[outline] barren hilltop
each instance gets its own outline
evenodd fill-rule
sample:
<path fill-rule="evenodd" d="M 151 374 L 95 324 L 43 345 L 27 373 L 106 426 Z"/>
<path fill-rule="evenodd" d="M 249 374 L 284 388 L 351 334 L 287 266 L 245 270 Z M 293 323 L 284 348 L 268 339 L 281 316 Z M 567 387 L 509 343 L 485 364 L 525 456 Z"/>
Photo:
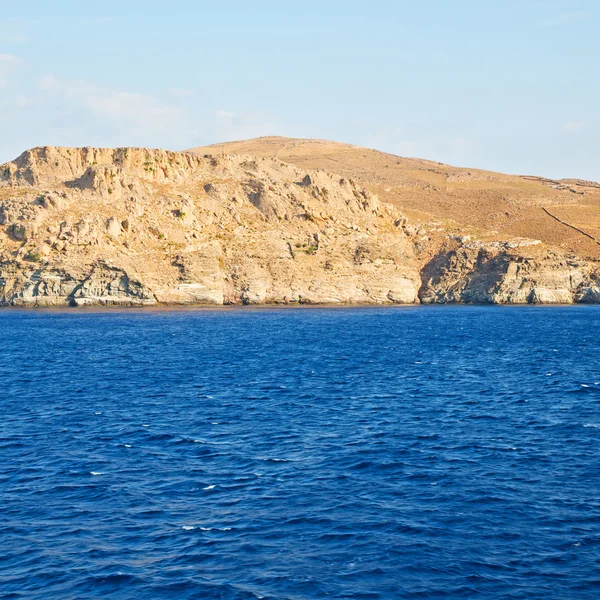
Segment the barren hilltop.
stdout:
<path fill-rule="evenodd" d="M 31 149 L 0 169 L 0 304 L 25 306 L 194 304 L 483 302 L 488 303 L 549 303 L 600 302 L 600 186 L 592 182 L 506 175 L 405 158 L 334 142 L 289 139 L 276 137 L 228 143 L 182 152 L 128 148 L 111 149 L 46 147 Z"/>
<path fill-rule="evenodd" d="M 251 140 L 226 143 L 190 150 L 197 153 L 222 152 L 229 154 L 246 154 L 262 157 L 274 157 L 303 169 L 323 169 L 354 180 L 377 194 L 382 201 L 394 204 L 415 224 L 434 224 L 437 219 L 447 231 L 456 226 L 459 233 L 476 235 L 480 238 L 507 240 L 517 237 L 538 239 L 547 244 L 589 259 L 600 259 L 600 184 L 581 180 L 553 180 L 542 177 L 510 175 L 474 169 L 458 168 L 436 162 L 412 158 L 404 158 L 370 149 L 328 141 L 266 137 Z"/>

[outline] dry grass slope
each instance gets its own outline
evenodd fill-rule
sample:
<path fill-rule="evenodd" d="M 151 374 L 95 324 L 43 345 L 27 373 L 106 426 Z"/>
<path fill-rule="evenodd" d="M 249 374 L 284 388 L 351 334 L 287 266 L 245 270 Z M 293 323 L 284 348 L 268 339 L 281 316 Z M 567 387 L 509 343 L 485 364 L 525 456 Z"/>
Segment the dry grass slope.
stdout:
<path fill-rule="evenodd" d="M 377 194 L 382 200 L 396 204 L 411 221 L 425 225 L 431 229 L 442 227 L 447 231 L 471 235 L 488 240 L 505 240 L 517 237 L 536 239 L 586 259 L 600 259 L 600 209 L 600 184 L 578 180 L 557 181 L 533 176 L 509 175 L 473 169 L 460 168 L 421 159 L 403 158 L 374 150 L 329 141 L 275 137 L 256 139 L 226 143 L 190 150 L 197 153 L 247 154 L 264 157 L 273 157 L 306 169 L 325 169 L 355 180 Z"/>

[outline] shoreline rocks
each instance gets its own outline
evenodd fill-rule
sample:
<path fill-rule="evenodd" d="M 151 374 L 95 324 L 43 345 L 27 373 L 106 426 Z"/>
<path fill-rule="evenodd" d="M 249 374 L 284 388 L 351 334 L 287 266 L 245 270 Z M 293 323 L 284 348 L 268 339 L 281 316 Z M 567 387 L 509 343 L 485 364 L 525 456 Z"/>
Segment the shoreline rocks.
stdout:
<path fill-rule="evenodd" d="M 598 264 L 561 253 L 535 240 L 517 238 L 503 242 L 481 242 L 469 236 L 443 235 L 436 229 L 415 228 L 397 208 L 383 202 L 351 180 L 323 171 L 303 170 L 275 159 L 228 155 L 205 155 L 130 148 L 110 149 L 45 147 L 30 150 L 0 168 L 0 306 L 113 306 L 322 304 L 507 303 L 600 303 L 600 270 Z"/>

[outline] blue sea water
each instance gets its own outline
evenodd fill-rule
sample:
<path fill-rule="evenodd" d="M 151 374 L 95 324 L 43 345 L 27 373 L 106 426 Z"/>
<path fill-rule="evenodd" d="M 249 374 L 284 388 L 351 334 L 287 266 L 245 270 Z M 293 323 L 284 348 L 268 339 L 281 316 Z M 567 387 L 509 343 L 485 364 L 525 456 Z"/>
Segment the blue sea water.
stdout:
<path fill-rule="evenodd" d="M 598 599 L 600 590 L 600 307 L 414 307 L 375 309 L 305 309 L 65 311 L 0 311 L 0 598 L 237 599 L 418 599 L 431 598 Z"/>

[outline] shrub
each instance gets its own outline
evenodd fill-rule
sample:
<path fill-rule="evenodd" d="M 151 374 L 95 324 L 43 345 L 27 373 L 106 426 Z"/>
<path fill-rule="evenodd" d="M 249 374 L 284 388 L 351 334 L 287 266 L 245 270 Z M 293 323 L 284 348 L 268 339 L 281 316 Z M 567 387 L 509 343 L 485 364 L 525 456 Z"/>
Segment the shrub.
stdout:
<path fill-rule="evenodd" d="M 40 254 L 35 252 L 29 251 L 24 257 L 27 261 L 36 263 L 41 262 L 42 258 Z"/>
<path fill-rule="evenodd" d="M 15 240 L 20 241 L 27 241 L 27 232 L 25 226 L 16 223 L 9 226 L 8 231 L 8 235 Z"/>

